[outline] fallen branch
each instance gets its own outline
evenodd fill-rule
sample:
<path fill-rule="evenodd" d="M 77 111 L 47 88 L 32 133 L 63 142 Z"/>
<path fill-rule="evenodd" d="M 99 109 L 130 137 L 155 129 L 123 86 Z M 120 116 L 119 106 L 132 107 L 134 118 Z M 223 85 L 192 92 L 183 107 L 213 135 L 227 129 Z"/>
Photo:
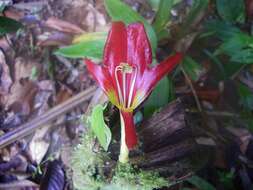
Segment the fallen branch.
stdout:
<path fill-rule="evenodd" d="M 22 125 L 11 131 L 4 134 L 4 135 L 0 136 L 0 149 L 16 141 L 17 140 L 19 140 L 32 133 L 37 129 L 50 122 L 54 120 L 61 115 L 66 113 L 73 109 L 74 108 L 81 105 L 82 103 L 86 101 L 92 97 L 97 87 L 93 86 L 78 94 L 64 102 L 54 107 L 48 111 L 41 115 Z"/>

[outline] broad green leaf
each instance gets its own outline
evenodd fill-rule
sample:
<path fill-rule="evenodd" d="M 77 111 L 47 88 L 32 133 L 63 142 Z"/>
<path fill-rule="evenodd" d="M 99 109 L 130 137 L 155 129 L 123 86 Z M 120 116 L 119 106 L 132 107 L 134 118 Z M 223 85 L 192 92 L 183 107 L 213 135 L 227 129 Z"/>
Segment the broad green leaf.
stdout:
<path fill-rule="evenodd" d="M 107 36 L 107 32 L 95 32 L 91 33 L 87 33 L 83 34 L 80 35 L 75 37 L 73 41 L 74 45 L 75 43 L 86 42 L 93 41 L 97 41 L 101 40 L 101 41 L 105 42 Z"/>
<path fill-rule="evenodd" d="M 153 28 L 152 27 L 143 17 L 133 10 L 127 5 L 121 1 L 119 0 L 105 0 L 105 6 L 108 13 L 114 22 L 115 21 L 119 21 L 119 20 L 123 21 L 127 24 L 129 24 L 135 22 L 142 22 L 144 25 L 151 44 L 153 54 L 154 56 L 156 51 L 157 45 L 157 38 Z"/>
<path fill-rule="evenodd" d="M 2 16 L 0 16 L 0 36 L 3 35 L 7 34 L 8 33 L 15 32 L 23 26 L 21 23 L 9 18 Z"/>
<path fill-rule="evenodd" d="M 93 33 L 88 33 L 80 35 L 75 37 L 73 41 L 73 45 L 61 48 L 55 52 L 55 54 L 71 58 L 81 58 L 85 57 L 93 59 L 101 60 L 102 59 L 103 51 L 106 39 L 107 33 L 105 32 L 95 32 Z"/>
<path fill-rule="evenodd" d="M 160 33 L 166 26 L 169 21 L 170 17 L 170 12 L 172 8 L 174 1 L 175 0 L 160 0 L 159 7 L 158 11 L 157 11 L 153 25 L 154 28 L 159 39 Z"/>
<path fill-rule="evenodd" d="M 247 110 L 253 110 L 253 93 L 251 89 L 250 89 L 245 85 L 240 83 L 238 87 L 238 91 L 240 98 L 240 104 Z"/>
<path fill-rule="evenodd" d="M 243 23 L 245 20 L 245 4 L 244 0 L 216 0 L 216 5 L 218 13 L 223 20 L 230 22 L 239 22 Z"/>
<path fill-rule="evenodd" d="M 159 6 L 161 0 L 148 0 L 148 2 L 150 5 L 154 10 L 158 10 Z"/>
<path fill-rule="evenodd" d="M 196 187 L 201 190 L 215 190 L 216 188 L 208 182 L 202 178 L 201 178 L 197 176 L 192 176 L 191 178 L 187 179 L 187 181 Z"/>
<path fill-rule="evenodd" d="M 199 78 L 203 70 L 202 66 L 190 57 L 188 56 L 186 56 L 183 61 L 182 64 L 183 67 L 185 71 L 190 77 L 192 80 L 197 81 Z"/>
<path fill-rule="evenodd" d="M 162 40 L 170 38 L 170 33 L 168 29 L 162 29 L 159 33 L 158 35 L 157 33 L 158 41 L 162 41 Z"/>
<path fill-rule="evenodd" d="M 150 5 L 151 6 L 153 10 L 158 10 L 160 3 L 161 0 L 147 0 Z M 174 4 L 173 2 L 174 5 L 182 1 L 183 0 L 174 0 Z"/>
<path fill-rule="evenodd" d="M 151 115 L 157 110 L 162 107 L 163 107 L 169 103 L 171 101 L 175 99 L 174 91 L 174 87 L 172 81 L 172 80 L 167 77 L 165 77 L 159 82 L 147 100 L 144 105 L 144 116 L 147 117 Z"/>
<path fill-rule="evenodd" d="M 99 40 L 94 40 L 90 41 L 82 42 L 65 47 L 62 48 L 56 51 L 55 54 L 71 58 L 83 58 L 85 57 L 93 59 L 101 60 L 102 58 L 105 41 Z"/>
<path fill-rule="evenodd" d="M 91 128 L 95 135 L 98 139 L 99 142 L 106 152 L 108 149 L 109 145 L 111 141 L 111 132 L 108 126 L 105 124 L 103 114 L 104 107 L 102 105 L 98 105 L 93 108 L 91 115 L 88 119 L 88 120 L 90 124 Z"/>

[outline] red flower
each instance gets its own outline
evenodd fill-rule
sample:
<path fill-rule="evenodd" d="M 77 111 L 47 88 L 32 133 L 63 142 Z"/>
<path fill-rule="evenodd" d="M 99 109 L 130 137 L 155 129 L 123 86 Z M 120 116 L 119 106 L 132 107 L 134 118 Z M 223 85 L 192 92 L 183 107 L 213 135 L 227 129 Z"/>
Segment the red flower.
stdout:
<path fill-rule="evenodd" d="M 137 138 L 133 121 L 133 110 L 145 100 L 159 80 L 166 74 L 170 72 L 180 61 L 182 57 L 182 54 L 178 53 L 168 58 L 163 62 L 152 67 L 149 66 L 152 62 L 152 51 L 143 24 L 139 23 L 135 23 L 125 26 L 123 22 L 114 22 L 105 45 L 103 62 L 103 66 L 93 63 L 90 59 L 85 59 L 85 62 L 89 71 L 93 76 L 113 104 L 119 109 L 125 125 L 125 142 L 128 148 L 131 149 L 137 144 Z"/>

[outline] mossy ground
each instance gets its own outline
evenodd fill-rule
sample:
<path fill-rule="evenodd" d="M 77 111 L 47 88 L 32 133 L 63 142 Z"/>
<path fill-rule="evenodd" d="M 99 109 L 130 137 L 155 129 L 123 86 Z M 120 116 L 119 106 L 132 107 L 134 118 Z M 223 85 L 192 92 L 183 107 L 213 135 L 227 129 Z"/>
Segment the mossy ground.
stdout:
<path fill-rule="evenodd" d="M 72 161 L 73 179 L 74 187 L 78 190 L 150 190 L 161 187 L 169 185 L 168 180 L 159 176 L 157 172 L 144 171 L 139 169 L 135 167 L 130 164 L 120 164 L 116 163 L 109 158 L 106 153 L 101 150 L 94 151 L 94 140 L 91 134 L 86 134 L 82 139 L 81 143 L 74 149 L 72 157 Z"/>

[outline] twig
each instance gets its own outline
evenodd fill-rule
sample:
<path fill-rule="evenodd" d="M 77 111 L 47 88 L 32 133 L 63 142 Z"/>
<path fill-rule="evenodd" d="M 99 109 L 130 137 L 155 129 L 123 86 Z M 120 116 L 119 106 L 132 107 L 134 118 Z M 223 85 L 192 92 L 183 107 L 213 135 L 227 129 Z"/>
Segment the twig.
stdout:
<path fill-rule="evenodd" d="M 232 80 L 236 78 L 247 65 L 248 64 L 246 64 L 242 65 L 239 69 L 240 70 L 238 70 L 230 77 L 231 79 Z"/>
<path fill-rule="evenodd" d="M 189 77 L 185 71 L 182 65 L 179 67 L 181 67 L 181 71 L 182 71 L 190 87 L 192 92 L 197 105 L 199 111 L 202 112 L 202 108 L 198 97 L 195 89 L 194 88 L 190 78 Z"/>
<path fill-rule="evenodd" d="M 222 111 L 208 111 L 204 110 L 205 113 L 210 116 L 221 117 L 230 117 L 239 118 L 240 116 L 241 115 L 232 112 Z M 199 111 L 195 110 L 187 110 L 187 112 L 192 113 L 199 113 Z"/>
<path fill-rule="evenodd" d="M 38 188 L 39 186 L 39 185 L 31 181 L 27 180 L 19 180 L 21 181 L 17 181 L 9 183 L 0 183 L 0 190 L 13 189 L 25 187 L 33 187 Z"/>
<path fill-rule="evenodd" d="M 93 86 L 78 94 L 64 102 L 54 107 L 45 113 L 20 126 L 13 130 L 4 134 L 4 135 L 0 136 L 0 149 L 12 143 L 17 140 L 21 139 L 26 136 L 32 133 L 37 129 L 50 122 L 54 120 L 61 115 L 64 114 L 69 111 L 76 107 L 81 105 L 84 102 L 91 98 L 97 87 Z"/>
<path fill-rule="evenodd" d="M 239 80 L 250 88 L 253 89 L 253 84 L 252 80 L 249 80 L 244 77 L 240 76 L 239 75 Z"/>
<path fill-rule="evenodd" d="M 211 116 L 224 117 L 233 117 L 237 118 L 241 116 L 239 114 L 223 111 L 205 111 L 206 114 Z"/>

